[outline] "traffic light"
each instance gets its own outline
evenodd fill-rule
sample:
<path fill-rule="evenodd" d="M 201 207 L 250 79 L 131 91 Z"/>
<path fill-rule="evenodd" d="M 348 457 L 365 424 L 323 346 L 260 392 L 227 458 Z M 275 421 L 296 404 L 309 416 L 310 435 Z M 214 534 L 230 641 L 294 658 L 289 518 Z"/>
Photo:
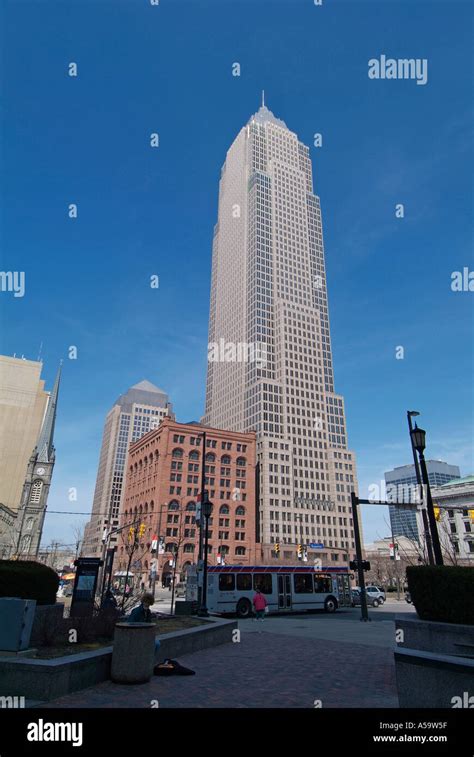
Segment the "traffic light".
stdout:
<path fill-rule="evenodd" d="M 351 571 L 357 571 L 358 568 L 357 561 L 355 560 L 351 561 L 350 560 L 349 566 Z"/>
<path fill-rule="evenodd" d="M 133 526 L 132 525 L 129 529 L 129 542 L 133 541 L 134 540 L 135 530 Z"/>
<path fill-rule="evenodd" d="M 369 561 L 364 561 L 364 559 L 361 563 L 361 564 L 363 571 L 370 571 L 371 566 Z M 350 570 L 357 571 L 358 569 L 358 561 L 356 560 L 352 560 L 354 561 L 350 561 L 349 566 Z"/>
<path fill-rule="evenodd" d="M 303 552 L 303 548 L 301 544 L 298 544 L 297 547 L 297 555 L 298 559 L 302 559 Z"/>
<path fill-rule="evenodd" d="M 474 522 L 474 509 L 469 509 L 468 512 L 469 517 L 471 522 Z"/>
<path fill-rule="evenodd" d="M 279 543 L 275 543 L 274 548 L 274 556 L 276 557 L 280 557 L 280 545 Z"/>
<path fill-rule="evenodd" d="M 146 530 L 146 525 L 143 523 L 139 526 L 139 530 L 138 534 L 139 538 L 143 538 L 144 535 Z"/>
<path fill-rule="evenodd" d="M 435 506 L 433 509 L 434 509 L 434 512 L 435 520 L 440 522 L 441 512 L 440 508 Z"/>

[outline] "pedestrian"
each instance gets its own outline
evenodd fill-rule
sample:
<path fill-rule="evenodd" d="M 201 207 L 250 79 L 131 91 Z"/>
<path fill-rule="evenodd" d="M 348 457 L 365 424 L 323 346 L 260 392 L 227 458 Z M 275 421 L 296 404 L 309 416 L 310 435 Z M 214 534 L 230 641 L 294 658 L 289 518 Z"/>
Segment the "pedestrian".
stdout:
<path fill-rule="evenodd" d="M 150 608 L 154 602 L 154 596 L 150 593 L 144 593 L 141 599 L 140 605 L 133 609 L 129 617 L 127 622 L 132 623 L 152 623 L 152 616 Z M 155 638 L 155 657 L 160 647 L 160 641 Z"/>
<path fill-rule="evenodd" d="M 102 609 L 107 610 L 117 610 L 117 602 L 111 590 L 110 589 L 106 591 L 102 605 Z"/>
<path fill-rule="evenodd" d="M 152 617 L 150 608 L 154 602 L 154 596 L 150 593 L 144 593 L 141 599 L 141 603 L 137 607 L 133 609 L 127 621 L 131 623 L 138 622 L 152 622 Z"/>
<path fill-rule="evenodd" d="M 255 620 L 259 620 L 263 621 L 265 614 L 265 609 L 267 606 L 267 601 L 265 597 L 261 592 L 258 587 L 255 594 L 253 598 L 253 603 L 256 614 Z"/>

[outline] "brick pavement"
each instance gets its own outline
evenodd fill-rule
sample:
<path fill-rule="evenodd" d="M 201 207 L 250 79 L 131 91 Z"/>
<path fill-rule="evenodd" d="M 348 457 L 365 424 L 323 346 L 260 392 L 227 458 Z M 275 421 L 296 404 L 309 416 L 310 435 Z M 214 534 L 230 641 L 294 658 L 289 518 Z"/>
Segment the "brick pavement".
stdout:
<path fill-rule="evenodd" d="M 322 707 L 361 707 L 365 708 L 398 707 L 392 649 L 364 645 L 298 637 L 266 632 L 242 632 L 240 642 L 227 644 L 179 657 L 182 664 L 195 670 L 197 675 L 190 677 L 155 677 L 147 684 L 128 686 L 115 684 L 109 681 L 45 704 L 44 707 L 131 708 L 150 707 L 152 700 L 158 700 L 160 708 L 201 707 L 257 708 L 261 707 L 292 708 L 313 708 L 315 700 L 322 700 Z"/>

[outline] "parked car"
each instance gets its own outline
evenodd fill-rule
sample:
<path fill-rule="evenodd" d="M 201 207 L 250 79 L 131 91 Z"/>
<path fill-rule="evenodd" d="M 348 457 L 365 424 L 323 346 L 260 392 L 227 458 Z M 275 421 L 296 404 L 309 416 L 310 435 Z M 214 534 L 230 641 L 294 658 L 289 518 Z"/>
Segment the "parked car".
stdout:
<path fill-rule="evenodd" d="M 354 607 L 361 604 L 361 594 L 359 589 L 353 589 L 351 593 L 351 601 L 352 607 Z M 367 592 L 366 591 L 367 606 L 378 607 L 381 603 L 377 597 Z"/>
<path fill-rule="evenodd" d="M 186 595 L 186 583 L 184 582 L 178 582 L 176 586 L 176 596 L 179 597 L 185 597 Z"/>
<path fill-rule="evenodd" d="M 366 591 L 368 595 L 373 596 L 378 599 L 380 603 L 384 603 L 386 599 L 386 595 L 384 590 L 374 585 L 366 586 Z"/>

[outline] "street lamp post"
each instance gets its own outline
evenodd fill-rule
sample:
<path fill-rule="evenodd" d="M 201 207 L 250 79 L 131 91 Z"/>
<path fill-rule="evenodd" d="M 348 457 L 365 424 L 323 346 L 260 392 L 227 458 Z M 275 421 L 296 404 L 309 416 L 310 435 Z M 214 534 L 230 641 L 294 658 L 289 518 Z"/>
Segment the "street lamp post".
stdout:
<path fill-rule="evenodd" d="M 212 509 L 212 504 L 209 500 L 207 489 L 204 493 L 204 498 L 201 502 L 201 512 L 205 519 L 204 557 L 203 581 L 202 592 L 202 599 L 200 608 L 198 612 L 198 616 L 203 617 L 208 617 L 207 600 L 207 582 L 208 560 L 208 547 L 209 525 L 209 519 Z"/>
<path fill-rule="evenodd" d="M 411 432 L 411 436 L 414 448 L 417 450 L 419 456 L 422 479 L 426 491 L 427 507 L 427 511 L 431 534 L 435 564 L 438 565 L 443 565 L 443 560 L 439 536 L 436 521 L 426 465 L 424 454 L 426 434 L 425 430 L 418 428 L 415 422 L 415 426 Z"/>
<path fill-rule="evenodd" d="M 201 569 L 203 554 L 203 530 L 202 526 L 203 510 L 203 505 L 206 493 L 205 489 L 206 483 L 206 431 L 204 431 L 201 436 L 202 440 L 201 477 L 200 511 L 199 514 L 199 531 L 198 554 L 197 567 L 198 565 L 198 576 Z M 198 606 L 201 607 L 202 603 L 202 586 L 200 586 L 198 580 Z"/>
<path fill-rule="evenodd" d="M 420 415 L 418 411 L 407 411 L 407 417 L 411 444 L 417 481 L 419 487 L 419 491 L 423 492 L 421 473 L 418 458 L 414 444 L 412 432 L 413 432 L 412 417 Z M 421 511 L 425 538 L 429 564 L 433 565 L 434 561 L 431 536 L 430 531 L 426 507 L 422 506 Z"/>

